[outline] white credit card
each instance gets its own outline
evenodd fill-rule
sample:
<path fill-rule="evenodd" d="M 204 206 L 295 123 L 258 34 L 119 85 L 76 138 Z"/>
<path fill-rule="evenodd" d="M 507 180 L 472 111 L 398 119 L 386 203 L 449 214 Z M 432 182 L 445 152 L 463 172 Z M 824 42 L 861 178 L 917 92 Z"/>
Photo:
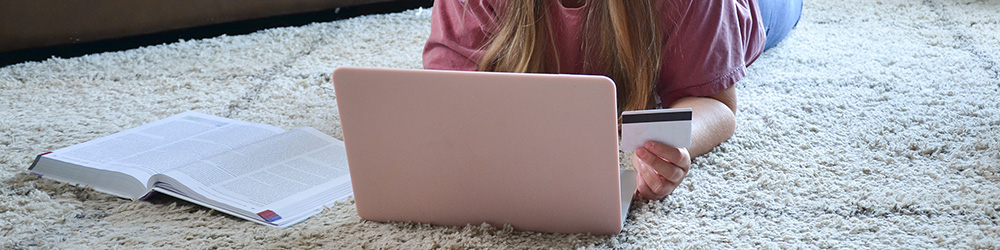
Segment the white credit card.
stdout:
<path fill-rule="evenodd" d="M 653 141 L 660 142 L 675 147 L 683 148 L 690 147 L 691 141 L 691 128 L 692 110 L 689 108 L 678 108 L 674 109 L 660 109 L 648 110 L 628 111 L 622 112 L 621 139 L 621 150 L 636 150 L 648 141 Z"/>

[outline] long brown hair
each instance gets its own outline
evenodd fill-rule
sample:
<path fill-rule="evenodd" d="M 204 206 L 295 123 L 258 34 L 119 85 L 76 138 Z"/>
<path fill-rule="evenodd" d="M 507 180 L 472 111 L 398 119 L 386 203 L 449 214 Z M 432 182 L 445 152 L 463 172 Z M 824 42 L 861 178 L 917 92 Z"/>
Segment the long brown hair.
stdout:
<path fill-rule="evenodd" d="M 606 75 L 617 83 L 618 111 L 647 109 L 654 107 L 653 88 L 659 71 L 663 32 L 659 29 L 658 8 L 653 0 L 595 0 L 587 2 L 587 15 L 582 32 L 584 73 Z M 558 57 L 553 39 L 548 0 L 510 0 L 502 4 L 498 25 L 489 41 L 484 45 L 478 67 L 479 71 L 495 71 L 529 73 L 560 73 Z M 556 62 L 552 66 L 546 62 Z"/>

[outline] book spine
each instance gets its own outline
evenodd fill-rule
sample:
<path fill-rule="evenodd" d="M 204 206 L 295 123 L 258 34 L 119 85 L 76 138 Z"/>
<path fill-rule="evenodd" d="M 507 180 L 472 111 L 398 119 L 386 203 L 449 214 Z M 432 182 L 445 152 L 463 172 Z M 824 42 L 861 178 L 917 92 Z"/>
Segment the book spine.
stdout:
<path fill-rule="evenodd" d="M 43 156 L 52 153 L 51 151 L 49 152 L 43 153 L 38 155 L 31 165 L 28 169 L 29 170 L 33 170 L 33 169 L 37 164 L 42 157 Z"/>

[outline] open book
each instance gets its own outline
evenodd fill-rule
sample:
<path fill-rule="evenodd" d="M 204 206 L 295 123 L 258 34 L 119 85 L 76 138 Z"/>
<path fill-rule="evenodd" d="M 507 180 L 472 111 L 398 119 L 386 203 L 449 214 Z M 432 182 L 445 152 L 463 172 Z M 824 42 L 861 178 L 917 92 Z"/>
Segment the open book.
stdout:
<path fill-rule="evenodd" d="M 129 199 L 142 199 L 156 191 L 262 224 L 281 227 L 290 226 L 320 212 L 323 208 L 352 194 L 344 143 L 312 128 L 304 127 L 286 131 L 273 126 L 240 121 L 189 111 L 111 135 L 39 155 L 28 171 L 32 174 L 59 181 L 92 187 L 96 190 Z"/>

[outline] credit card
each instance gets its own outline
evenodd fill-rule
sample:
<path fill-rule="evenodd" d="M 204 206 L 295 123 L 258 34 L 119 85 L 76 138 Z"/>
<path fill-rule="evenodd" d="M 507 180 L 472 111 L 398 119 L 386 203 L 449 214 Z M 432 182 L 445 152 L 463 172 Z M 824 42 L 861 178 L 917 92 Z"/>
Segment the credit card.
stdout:
<path fill-rule="evenodd" d="M 690 147 L 691 141 L 691 128 L 692 110 L 689 108 L 678 108 L 674 109 L 659 109 L 649 110 L 627 111 L 623 112 L 622 116 L 621 135 L 621 150 L 634 150 L 640 148 L 646 141 L 654 141 L 663 143 L 672 146 L 682 148 Z"/>

